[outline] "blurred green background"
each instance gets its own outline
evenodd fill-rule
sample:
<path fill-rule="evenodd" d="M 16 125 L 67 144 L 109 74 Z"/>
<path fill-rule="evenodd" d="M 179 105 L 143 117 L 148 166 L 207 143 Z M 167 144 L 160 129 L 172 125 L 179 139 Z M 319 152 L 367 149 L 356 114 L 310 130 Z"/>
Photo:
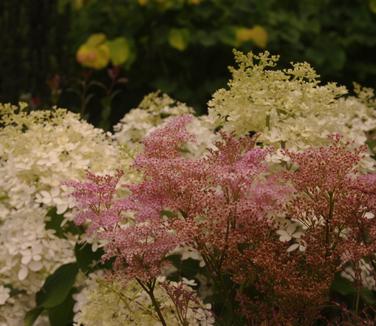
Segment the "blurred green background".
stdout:
<path fill-rule="evenodd" d="M 353 80 L 367 87 L 376 87 L 376 0 L 156 0 L 0 0 L 0 102 L 28 101 L 35 108 L 57 105 L 80 113 L 95 125 L 108 129 L 141 100 L 148 92 L 159 89 L 178 99 L 191 105 L 200 113 L 204 113 L 206 104 L 214 90 L 225 86 L 229 77 L 228 66 L 233 64 L 232 49 L 260 51 L 267 50 L 274 54 L 281 54 L 281 67 L 287 67 L 290 61 L 309 61 L 325 81 L 335 81 L 351 88 Z"/>

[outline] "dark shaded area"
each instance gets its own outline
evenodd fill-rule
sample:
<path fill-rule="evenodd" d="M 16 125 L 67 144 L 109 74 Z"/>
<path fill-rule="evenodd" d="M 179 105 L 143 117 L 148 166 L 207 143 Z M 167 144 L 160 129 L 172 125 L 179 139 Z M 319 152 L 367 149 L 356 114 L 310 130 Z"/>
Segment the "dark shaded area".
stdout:
<path fill-rule="evenodd" d="M 203 0 L 194 6 L 186 1 L 168 0 L 155 4 L 152 0 L 141 6 L 137 0 L 82 1 L 83 7 L 78 10 L 74 5 L 78 1 L 62 0 L 40 0 L 26 1 L 0 0 L 0 102 L 17 102 L 20 98 L 29 101 L 33 107 L 59 105 L 81 113 L 93 123 L 108 128 L 139 102 L 148 92 L 159 89 L 195 107 L 199 113 L 205 112 L 206 103 L 215 90 L 226 85 L 229 75 L 227 66 L 233 65 L 232 49 L 262 51 L 254 42 L 237 43 L 234 31 L 239 27 L 263 26 L 268 34 L 267 51 L 281 55 L 281 66 L 287 66 L 292 61 L 308 61 L 316 68 L 324 81 L 336 81 L 351 88 L 353 80 L 368 87 L 376 87 L 376 13 L 372 11 L 369 0 L 342 1 L 338 0 L 236 0 Z M 87 87 L 90 81 L 100 82 L 107 87 L 112 82 L 106 69 L 95 71 L 81 67 L 76 61 L 75 55 L 78 48 L 92 33 L 105 33 L 108 38 L 125 37 L 133 44 L 134 60 L 121 67 L 119 78 L 127 78 L 127 83 L 116 84 L 110 91 L 97 85 Z M 181 51 L 172 47 L 168 40 L 171 28 L 185 29 L 189 37 L 187 49 Z M 115 90 L 120 92 L 111 99 L 109 111 L 105 112 L 103 99 Z M 90 95 L 88 102 L 83 101 Z"/>
<path fill-rule="evenodd" d="M 35 1 L 22 0 L 15 2 L 11 0 L 0 0 L 0 42 L 1 46 L 0 55 L 0 101 L 16 101 L 24 94 L 46 98 L 50 96 L 47 80 L 56 72 L 64 72 L 68 74 L 71 72 L 72 59 L 68 57 L 69 17 L 71 13 L 57 13 L 57 0 L 43 1 L 39 0 Z"/>

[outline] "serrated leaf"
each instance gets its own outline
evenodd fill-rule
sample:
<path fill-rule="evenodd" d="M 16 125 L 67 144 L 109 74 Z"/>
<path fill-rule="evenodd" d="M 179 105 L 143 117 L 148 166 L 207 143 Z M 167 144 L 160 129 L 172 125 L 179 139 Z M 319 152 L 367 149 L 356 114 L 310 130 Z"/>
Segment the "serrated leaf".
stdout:
<path fill-rule="evenodd" d="M 107 42 L 110 52 L 110 59 L 114 65 L 121 65 L 128 61 L 131 55 L 131 47 L 129 41 L 123 37 L 120 37 L 113 40 Z"/>
<path fill-rule="evenodd" d="M 78 267 L 77 263 L 70 263 L 61 266 L 52 274 L 47 277 L 44 284 L 39 292 L 37 293 L 36 298 L 37 305 L 44 308 L 52 308 L 60 304 L 65 300 L 72 288 L 76 278 L 78 271 Z"/>
<path fill-rule="evenodd" d="M 186 29 L 184 29 L 172 28 L 169 33 L 168 37 L 168 41 L 171 47 L 172 47 L 180 51 L 184 51 L 187 48 L 189 40 L 189 31 Z"/>
<path fill-rule="evenodd" d="M 24 319 L 24 325 L 27 326 L 32 326 L 39 316 L 43 311 L 44 309 L 41 307 L 37 307 L 27 312 Z"/>

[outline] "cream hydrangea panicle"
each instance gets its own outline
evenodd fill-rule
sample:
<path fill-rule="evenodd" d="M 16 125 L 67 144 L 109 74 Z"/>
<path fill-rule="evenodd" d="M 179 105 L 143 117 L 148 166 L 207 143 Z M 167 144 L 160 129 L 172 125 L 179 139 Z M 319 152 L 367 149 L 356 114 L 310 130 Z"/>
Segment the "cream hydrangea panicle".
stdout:
<path fill-rule="evenodd" d="M 139 105 L 138 107 L 133 109 L 125 115 L 122 119 L 114 128 L 115 132 L 114 136 L 117 141 L 122 144 L 140 144 L 142 140 L 149 131 L 162 123 L 166 118 L 195 112 L 194 110 L 182 103 L 175 101 L 167 95 L 159 92 L 154 92 L 146 96 Z"/>
<path fill-rule="evenodd" d="M 209 104 L 209 115 L 227 131 L 234 132 L 239 135 L 243 135 L 249 132 L 260 132 L 259 140 L 267 144 L 296 149 L 306 148 L 310 146 L 318 146 L 329 143 L 328 136 L 334 133 L 339 133 L 354 140 L 358 144 L 364 144 L 366 132 L 376 128 L 376 112 L 355 97 L 344 97 L 347 93 L 346 88 L 332 83 L 320 84 L 319 77 L 311 66 L 307 63 L 298 63 L 292 64 L 292 68 L 283 70 L 275 69 L 279 58 L 266 52 L 256 55 L 250 52 L 246 55 L 235 51 L 235 58 L 239 68 L 231 68 L 232 78 L 228 84 L 228 89 L 221 89 L 216 92 Z"/>
<path fill-rule="evenodd" d="M 129 151 L 138 152 L 142 149 L 141 143 L 145 136 L 149 134 L 158 127 L 166 124 L 174 117 L 186 114 L 193 114 L 195 110 L 183 103 L 174 100 L 167 95 L 159 92 L 155 92 L 146 96 L 138 106 L 125 115 L 121 121 L 114 127 L 115 132 L 114 137 L 119 143 L 126 146 Z M 214 122 L 209 116 L 202 116 L 200 117 L 193 117 L 190 125 L 188 129 L 191 133 L 195 135 L 197 142 L 188 144 L 184 149 L 190 156 L 198 156 L 215 142 Z"/>
<path fill-rule="evenodd" d="M 54 230 L 46 229 L 46 223 L 50 218 L 48 212 L 53 207 L 58 214 L 63 214 L 67 220 L 71 218 L 71 209 L 74 203 L 70 196 L 68 187 L 62 186 L 62 182 L 68 179 L 82 179 L 87 169 L 101 173 L 112 170 L 120 165 L 117 145 L 113 144 L 111 137 L 102 131 L 79 119 L 77 115 L 62 109 L 43 110 L 30 112 L 24 103 L 17 106 L 5 104 L 0 106 L 0 177 L 0 284 L 8 284 L 17 291 L 22 291 L 23 295 L 12 295 L 1 307 L 1 311 L 17 311 L 7 325 L 23 325 L 23 318 L 26 311 L 33 307 L 35 293 L 40 289 L 46 277 L 61 265 L 74 260 L 74 246 L 77 238 L 68 234 L 66 238 L 59 238 Z"/>

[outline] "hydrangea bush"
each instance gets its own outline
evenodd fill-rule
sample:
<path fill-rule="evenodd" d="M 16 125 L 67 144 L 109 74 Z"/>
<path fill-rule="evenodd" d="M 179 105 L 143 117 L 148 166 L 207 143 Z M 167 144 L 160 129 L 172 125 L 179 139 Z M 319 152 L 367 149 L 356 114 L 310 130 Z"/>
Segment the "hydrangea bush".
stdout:
<path fill-rule="evenodd" d="M 78 116 L 61 109 L 50 111 L 38 111 L 28 112 L 27 107 L 23 103 L 19 107 L 8 105 L 1 105 L 0 156 L 0 191 L 1 195 L 0 206 L 1 215 L 0 220 L 0 277 L 2 291 L 8 293 L 7 298 L 2 300 L 0 307 L 0 321 L 12 325 L 22 324 L 25 312 L 34 306 L 34 297 L 48 275 L 62 264 L 74 261 L 74 247 L 78 236 L 68 232 L 62 237 L 53 228 L 53 224 L 72 219 L 72 212 L 68 209 L 74 207 L 67 188 L 60 184 L 67 179 L 72 178 L 82 179 L 87 169 L 103 173 L 111 171 L 118 163 L 118 149 L 111 143 L 111 138 L 102 131 L 79 119 Z"/>
<path fill-rule="evenodd" d="M 160 93 L 150 94 L 117 125 L 113 135 L 94 128 L 73 114 L 61 109 L 28 112 L 26 107 L 1 106 L 0 157 L 0 325 L 45 324 L 60 325 L 62 316 L 77 325 L 325 325 L 350 324 L 373 325 L 375 321 L 376 285 L 376 178 L 373 155 L 376 121 L 372 91 L 355 86 L 357 96 L 348 96 L 346 88 L 331 84 L 321 84 L 317 74 L 307 63 L 293 64 L 292 69 L 278 70 L 276 65 L 278 58 L 266 52 L 260 55 L 235 53 L 239 68 L 232 69 L 233 77 L 228 88 L 217 91 L 210 102 L 208 116 L 194 117 L 192 109 Z"/>

